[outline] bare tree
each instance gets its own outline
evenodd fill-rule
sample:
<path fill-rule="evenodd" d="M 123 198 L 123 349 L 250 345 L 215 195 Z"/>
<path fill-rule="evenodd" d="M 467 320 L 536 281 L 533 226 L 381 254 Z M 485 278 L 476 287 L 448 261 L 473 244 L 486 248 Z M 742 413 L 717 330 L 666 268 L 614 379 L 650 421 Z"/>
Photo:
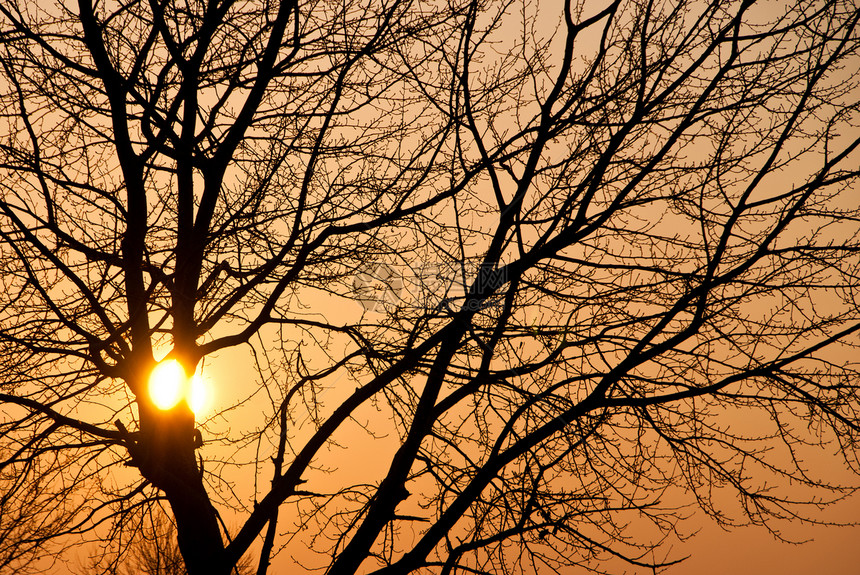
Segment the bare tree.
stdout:
<path fill-rule="evenodd" d="M 187 575 L 185 562 L 177 543 L 176 527 L 158 504 L 139 515 L 139 523 L 124 526 L 122 533 L 125 538 L 121 545 L 125 548 L 122 553 L 115 554 L 108 552 L 94 553 L 75 571 L 82 575 L 97 572 L 109 573 L 111 575 Z M 231 575 L 249 575 L 254 572 L 250 562 L 250 557 L 246 556 L 241 559 L 231 571 Z"/>
<path fill-rule="evenodd" d="M 49 530 L 25 527 L 0 549 L 12 561 L 73 536 L 117 542 L 157 497 L 169 502 L 188 574 L 226 574 L 251 551 L 262 575 L 278 550 L 311 547 L 331 575 L 365 572 L 512 573 L 611 568 L 610 559 L 659 568 L 675 560 L 660 550 L 691 502 L 724 524 L 810 517 L 803 504 L 848 491 L 802 463 L 809 449 L 828 444 L 852 471 L 857 468 L 860 211 L 857 204 L 858 6 L 849 0 L 784 3 L 741 1 L 487 1 L 409 2 L 90 0 L 43 2 L 8 0 L 0 4 L 2 135 L 0 142 L 0 322 L 4 508 L 16 497 L 27 525 L 40 526 L 51 510 L 32 502 L 28 487 L 70 504 L 69 514 Z M 196 420 L 186 400 L 159 410 L 147 390 L 150 374 L 163 353 L 191 374 L 231 348 L 249 357 L 242 379 L 219 383 L 233 394 L 208 423 Z M 343 468 L 337 446 L 371 442 L 378 469 Z M 241 429 L 223 423 L 252 403 L 258 420 Z M 719 500 L 725 487 L 741 502 L 734 515 Z M 225 513 L 242 522 L 235 534 L 223 529 Z"/>
<path fill-rule="evenodd" d="M 129 556 L 122 568 L 115 569 L 114 573 L 120 573 L 124 575 L 183 575 L 187 573 L 181 553 L 176 542 L 176 529 L 162 514 L 150 514 L 151 519 L 150 524 L 140 530 L 140 536 L 127 554 Z"/>
<path fill-rule="evenodd" d="M 176 530 L 174 525 L 161 515 L 157 515 L 149 529 L 144 529 L 141 537 L 134 545 L 128 565 L 120 571 L 129 575 L 187 575 L 184 561 L 176 541 Z M 230 572 L 235 575 L 250 575 L 253 571 L 249 561 L 249 557 L 244 557 Z"/>

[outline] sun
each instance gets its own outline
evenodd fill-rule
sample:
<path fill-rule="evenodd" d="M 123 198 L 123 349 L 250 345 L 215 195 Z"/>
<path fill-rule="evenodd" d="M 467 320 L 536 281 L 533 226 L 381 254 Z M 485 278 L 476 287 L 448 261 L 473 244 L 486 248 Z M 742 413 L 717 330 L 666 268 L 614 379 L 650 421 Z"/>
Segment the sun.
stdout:
<path fill-rule="evenodd" d="M 180 363 L 174 359 L 168 359 L 157 364 L 150 375 L 149 384 L 149 395 L 158 409 L 167 410 L 171 409 L 178 404 L 185 394 L 186 381 L 187 377 Z"/>
<path fill-rule="evenodd" d="M 192 412 L 196 415 L 201 415 L 208 407 L 211 394 L 209 388 L 205 383 L 201 375 L 195 374 L 191 379 L 187 397 L 187 401 Z"/>
<path fill-rule="evenodd" d="M 198 373 L 189 378 L 181 364 L 176 359 L 168 359 L 157 364 L 150 375 L 148 389 L 150 397 L 157 408 L 164 410 L 170 410 L 185 399 L 192 411 L 199 416 L 208 406 L 211 394 L 202 377 Z"/>

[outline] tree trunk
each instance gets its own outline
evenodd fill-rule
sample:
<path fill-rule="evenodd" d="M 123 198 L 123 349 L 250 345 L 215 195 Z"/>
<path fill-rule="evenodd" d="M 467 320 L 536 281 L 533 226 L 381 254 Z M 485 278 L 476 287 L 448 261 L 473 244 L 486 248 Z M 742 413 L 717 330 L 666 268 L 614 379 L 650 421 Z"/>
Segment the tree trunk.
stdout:
<path fill-rule="evenodd" d="M 201 444 L 199 432 L 194 429 L 194 417 L 185 403 L 181 403 L 167 412 L 141 406 L 141 431 L 139 440 L 132 455 L 143 476 L 164 493 L 175 515 L 179 546 L 189 575 L 228 575 L 232 568 L 227 559 L 215 509 L 211 504 L 202 481 L 202 468 L 198 466 L 194 452 Z"/>

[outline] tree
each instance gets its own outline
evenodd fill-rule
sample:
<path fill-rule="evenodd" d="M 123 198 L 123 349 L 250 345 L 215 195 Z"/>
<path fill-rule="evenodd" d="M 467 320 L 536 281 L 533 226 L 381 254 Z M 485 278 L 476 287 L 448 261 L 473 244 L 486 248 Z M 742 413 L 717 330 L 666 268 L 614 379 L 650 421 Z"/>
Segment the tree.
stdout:
<path fill-rule="evenodd" d="M 143 526 L 140 532 L 140 537 L 134 545 L 127 563 L 124 567 L 112 570 L 112 574 L 131 575 L 186 575 L 185 563 L 176 541 L 176 530 L 174 525 L 167 519 L 162 510 L 150 515 L 151 524 Z M 237 575 L 250 575 L 253 571 L 247 558 L 243 558 L 230 573 Z M 93 572 L 90 567 L 85 573 Z M 98 561 L 93 567 L 98 568 Z"/>
<path fill-rule="evenodd" d="M 60 523 L 40 523 L 49 509 L 26 507 L 28 525 L 2 560 L 25 562 L 32 549 L 63 551 L 72 536 L 118 543 L 158 498 L 168 501 L 188 573 L 225 574 L 245 555 L 256 554 L 261 575 L 281 547 L 310 545 L 330 573 L 504 573 L 604 567 L 611 558 L 659 568 L 677 559 L 660 550 L 692 502 L 724 524 L 809 516 L 803 504 L 847 492 L 802 463 L 811 446 L 830 445 L 857 472 L 860 212 L 856 201 L 858 6 L 843 0 L 773 4 L 754 1 L 583 2 L 478 1 L 410 2 L 89 0 L 46 2 L 11 0 L 2 4 L 2 119 L 0 224 L 3 470 L 7 501 L 33 502 L 26 489 L 35 480 L 70 507 Z M 176 360 L 187 376 L 223 359 L 231 349 L 252 359 L 228 382 L 216 416 L 198 422 L 185 399 L 160 410 L 146 390 L 157 359 Z M 338 468 L 344 443 L 372 444 L 379 469 Z M 247 403 L 259 419 L 243 428 L 237 415 Z M 741 504 L 733 515 L 720 498 L 727 488 Z M 225 513 L 241 520 L 235 534 L 222 528 Z"/>
<path fill-rule="evenodd" d="M 127 574 L 162 575 L 186 575 L 183 558 L 176 543 L 175 528 L 170 524 L 156 521 L 147 537 L 138 544 L 131 565 L 124 570 Z"/>
<path fill-rule="evenodd" d="M 124 543 L 125 552 L 118 556 L 111 557 L 107 554 L 94 553 L 73 572 L 83 574 L 98 572 L 106 572 L 112 575 L 187 575 L 185 563 L 177 543 L 176 529 L 169 519 L 160 505 L 154 505 L 145 516 L 143 521 L 133 526 L 126 525 L 122 530 L 124 536 L 131 536 L 130 543 Z M 250 557 L 245 557 L 229 572 L 234 575 L 249 575 L 254 572 L 250 563 Z"/>

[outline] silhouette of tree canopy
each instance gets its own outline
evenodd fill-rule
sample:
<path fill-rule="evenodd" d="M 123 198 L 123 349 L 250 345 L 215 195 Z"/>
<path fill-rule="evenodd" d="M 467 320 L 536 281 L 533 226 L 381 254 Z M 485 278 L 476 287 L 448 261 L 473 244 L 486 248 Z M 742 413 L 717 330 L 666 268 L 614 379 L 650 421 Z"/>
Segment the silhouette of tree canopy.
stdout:
<path fill-rule="evenodd" d="M 165 525 L 156 523 L 146 539 L 138 545 L 134 558 L 130 565 L 123 570 L 130 575 L 138 574 L 145 575 L 186 575 L 186 571 L 183 558 L 175 541 L 175 529 L 170 524 Z"/>
<path fill-rule="evenodd" d="M 177 544 L 176 529 L 160 506 L 155 505 L 143 516 L 143 521 L 124 529 L 124 536 L 133 533 L 132 542 L 121 557 L 114 556 L 110 562 L 105 562 L 104 557 L 97 553 L 90 556 L 89 560 L 73 570 L 74 573 L 87 574 L 95 572 L 105 572 L 111 575 L 187 575 L 184 559 Z M 231 575 L 249 575 L 254 572 L 250 563 L 250 556 L 244 556 L 231 571 Z"/>
<path fill-rule="evenodd" d="M 111 572 L 126 575 L 187 575 L 184 561 L 176 540 L 176 530 L 174 525 L 167 520 L 160 509 L 151 515 L 150 524 L 141 527 L 141 537 L 137 539 L 132 550 L 130 559 L 126 565 Z M 231 571 L 231 575 L 250 575 L 253 571 L 249 563 L 250 557 L 246 555 Z"/>
<path fill-rule="evenodd" d="M 0 565 L 35 569 L 34 556 L 64 559 L 70 546 L 99 540 L 120 559 L 133 529 L 158 499 L 169 504 L 188 574 L 226 574 L 245 556 L 263 573 L 279 554 L 334 574 L 569 572 L 571 565 L 606 571 L 619 562 L 658 568 L 681 558 L 661 545 L 681 535 L 692 505 L 726 525 L 815 516 L 804 503 L 836 499 L 849 491 L 803 461 L 822 446 L 857 472 L 860 211 L 857 203 L 858 9 L 856 2 L 654 1 L 314 0 L 6 0 L 0 4 L 0 373 L 2 479 Z M 195 417 L 186 401 L 159 410 L 146 390 L 152 369 L 165 355 L 215 381 L 214 414 Z"/>

